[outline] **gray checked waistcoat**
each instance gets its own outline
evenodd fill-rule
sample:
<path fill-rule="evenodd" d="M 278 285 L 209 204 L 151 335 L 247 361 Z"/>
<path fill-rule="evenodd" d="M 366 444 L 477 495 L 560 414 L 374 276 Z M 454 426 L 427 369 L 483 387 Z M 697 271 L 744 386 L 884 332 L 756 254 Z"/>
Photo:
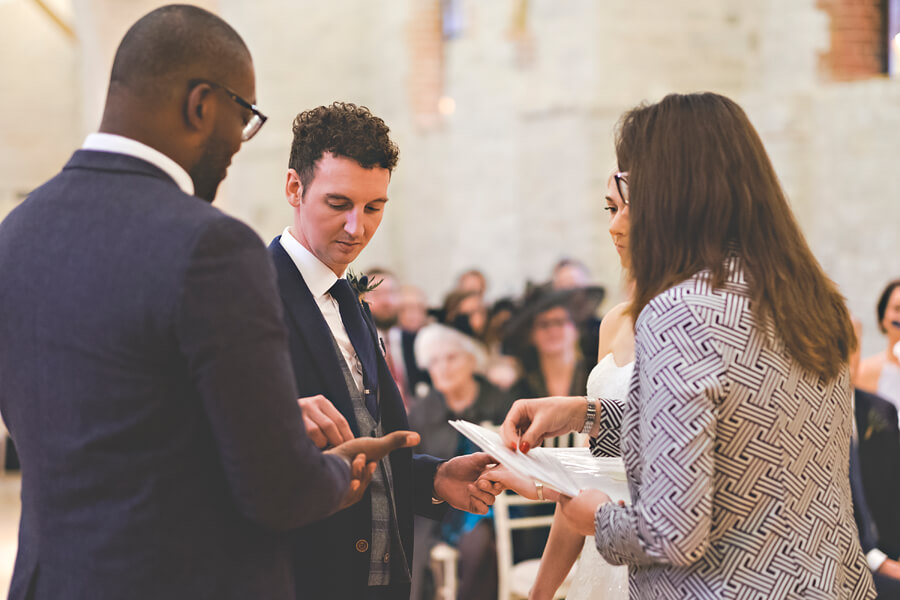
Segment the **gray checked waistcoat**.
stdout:
<path fill-rule="evenodd" d="M 392 578 L 392 567 L 394 578 L 406 582 L 410 580 L 408 565 L 401 542 L 397 523 L 391 469 L 389 457 L 384 457 L 375 471 L 369 489 L 371 500 L 371 520 L 372 524 L 371 541 L 369 547 L 370 563 L 368 586 L 388 585 Z M 336 341 L 332 336 L 332 341 L 350 396 L 359 430 L 361 436 L 381 437 L 384 433 L 380 418 L 377 422 L 366 408 L 363 390 L 359 389 Z"/>

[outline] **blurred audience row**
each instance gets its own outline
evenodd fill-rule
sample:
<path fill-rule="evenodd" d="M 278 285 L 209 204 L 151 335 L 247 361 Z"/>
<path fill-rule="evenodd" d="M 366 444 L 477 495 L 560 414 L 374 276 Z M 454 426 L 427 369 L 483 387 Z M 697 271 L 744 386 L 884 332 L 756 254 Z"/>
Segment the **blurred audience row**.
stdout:
<path fill-rule="evenodd" d="M 386 356 L 409 409 L 420 399 L 428 395 L 432 387 L 430 363 L 444 356 L 439 350 L 450 337 L 446 335 L 424 336 L 422 342 L 415 342 L 421 329 L 452 328 L 477 345 L 481 353 L 477 372 L 496 387 L 517 397 L 532 397 L 548 395 L 568 395 L 583 392 L 588 372 L 596 362 L 598 321 L 597 311 L 604 297 L 604 288 L 590 284 L 588 268 L 576 260 L 563 259 L 554 268 L 549 281 L 540 285 L 528 284 L 521 298 L 506 297 L 489 304 L 485 298 L 487 282 L 481 271 L 471 270 L 462 274 L 439 308 L 429 308 L 425 292 L 412 285 L 402 285 L 391 271 L 379 268 L 367 271 L 369 280 L 381 283 L 365 296 L 383 342 Z"/>

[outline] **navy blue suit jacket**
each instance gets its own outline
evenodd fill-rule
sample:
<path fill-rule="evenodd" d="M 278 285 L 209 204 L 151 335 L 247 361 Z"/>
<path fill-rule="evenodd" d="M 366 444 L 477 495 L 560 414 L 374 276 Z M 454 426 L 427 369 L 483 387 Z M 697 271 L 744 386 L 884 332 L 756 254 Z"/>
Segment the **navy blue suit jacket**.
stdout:
<path fill-rule="evenodd" d="M 61 173 L 35 191 L 0 224 L 0 408 L 19 452 L 22 470 L 22 510 L 17 558 L 9 597 L 57 600 L 288 599 L 295 595 L 287 530 L 331 513 L 346 491 L 350 471 L 342 460 L 320 454 L 306 434 L 298 407 L 275 278 L 264 244 L 247 226 L 181 190 L 165 172 L 140 159 L 119 154 L 78 150 Z"/>
<path fill-rule="evenodd" d="M 900 432 L 898 428 L 897 410 L 892 403 L 876 395 L 856 389 L 855 394 L 855 414 L 857 423 L 862 481 L 869 509 L 878 531 L 878 547 L 894 559 L 900 557 L 900 512 L 897 507 L 900 496 Z"/>
<path fill-rule="evenodd" d="M 368 492 L 360 502 L 324 520 L 307 526 L 294 534 L 294 559 L 298 598 L 365 598 L 370 558 L 367 550 L 371 535 L 371 502 Z M 281 245 L 279 236 L 269 245 L 285 310 L 285 321 L 299 398 L 323 394 L 346 418 L 355 436 L 367 435 L 371 432 L 360 431 L 329 328 L 312 294 L 292 260 Z M 432 505 L 433 477 L 440 460 L 427 456 L 413 456 L 411 449 L 402 449 L 390 454 L 399 528 L 405 553 L 411 567 L 413 538 L 413 514 L 419 514 L 441 519 L 446 509 L 445 505 Z M 383 355 L 378 352 L 378 370 L 380 412 L 385 433 L 409 428 L 402 397 L 390 373 Z M 364 303 L 366 320 L 379 348 L 375 326 Z"/>

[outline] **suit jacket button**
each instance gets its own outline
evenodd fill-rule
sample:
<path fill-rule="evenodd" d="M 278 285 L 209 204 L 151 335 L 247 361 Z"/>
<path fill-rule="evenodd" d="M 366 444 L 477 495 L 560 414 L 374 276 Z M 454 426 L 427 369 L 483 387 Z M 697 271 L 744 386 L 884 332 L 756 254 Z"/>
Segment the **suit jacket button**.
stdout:
<path fill-rule="evenodd" d="M 356 542 L 356 550 L 361 553 L 363 553 L 367 551 L 369 546 L 367 541 L 363 539 L 361 539 Z"/>
<path fill-rule="evenodd" d="M 390 553 L 388 552 L 384 554 L 383 561 L 385 563 L 389 563 L 390 559 Z"/>

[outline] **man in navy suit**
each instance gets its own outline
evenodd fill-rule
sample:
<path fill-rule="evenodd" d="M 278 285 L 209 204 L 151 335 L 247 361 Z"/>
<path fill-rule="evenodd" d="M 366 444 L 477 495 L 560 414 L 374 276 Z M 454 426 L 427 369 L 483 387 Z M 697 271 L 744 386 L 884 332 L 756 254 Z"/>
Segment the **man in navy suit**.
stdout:
<path fill-rule="evenodd" d="M 294 135 L 285 191 L 294 213 L 293 223 L 269 246 L 278 275 L 294 369 L 308 434 L 319 447 L 338 444 L 364 434 L 376 436 L 409 428 L 403 401 L 388 368 L 368 307 L 361 297 L 366 285 L 351 285 L 345 277 L 346 270 L 375 234 L 388 203 L 387 189 L 398 154 L 385 123 L 364 108 L 342 102 L 300 113 L 294 121 Z M 440 517 L 447 503 L 461 509 L 484 514 L 495 497 L 472 484 L 491 458 L 479 453 L 444 462 L 403 449 L 381 463 L 363 501 L 295 534 L 294 545 L 298 598 L 409 599 L 413 514 Z"/>
<path fill-rule="evenodd" d="M 854 516 L 860 536 L 860 542 L 871 570 L 879 598 L 900 598 L 900 564 L 897 560 L 900 549 L 898 530 L 897 499 L 900 495 L 900 435 L 897 410 L 890 402 L 874 394 L 855 388 L 853 392 L 854 402 L 854 434 L 851 441 L 850 456 L 850 478 L 854 507 Z M 859 345 L 849 359 L 851 379 L 855 384 L 858 379 L 861 349 Z M 854 318 L 853 322 L 857 338 L 862 339 L 861 323 Z"/>
<path fill-rule="evenodd" d="M 360 498 L 367 482 L 364 451 L 375 464 L 391 444 L 374 440 L 357 440 L 323 454 L 305 434 L 289 357 L 275 275 L 263 243 L 248 227 L 209 205 L 232 157 L 266 120 L 255 106 L 254 72 L 249 52 L 238 34 L 221 19 L 197 7 L 174 5 L 154 10 L 131 27 L 116 53 L 100 134 L 92 134 L 59 174 L 37 189 L 0 224 L 0 409 L 18 449 L 22 468 L 22 515 L 10 599 L 289 599 L 295 594 L 286 530 L 313 522 Z M 402 432 L 388 442 L 398 445 L 411 443 Z"/>

